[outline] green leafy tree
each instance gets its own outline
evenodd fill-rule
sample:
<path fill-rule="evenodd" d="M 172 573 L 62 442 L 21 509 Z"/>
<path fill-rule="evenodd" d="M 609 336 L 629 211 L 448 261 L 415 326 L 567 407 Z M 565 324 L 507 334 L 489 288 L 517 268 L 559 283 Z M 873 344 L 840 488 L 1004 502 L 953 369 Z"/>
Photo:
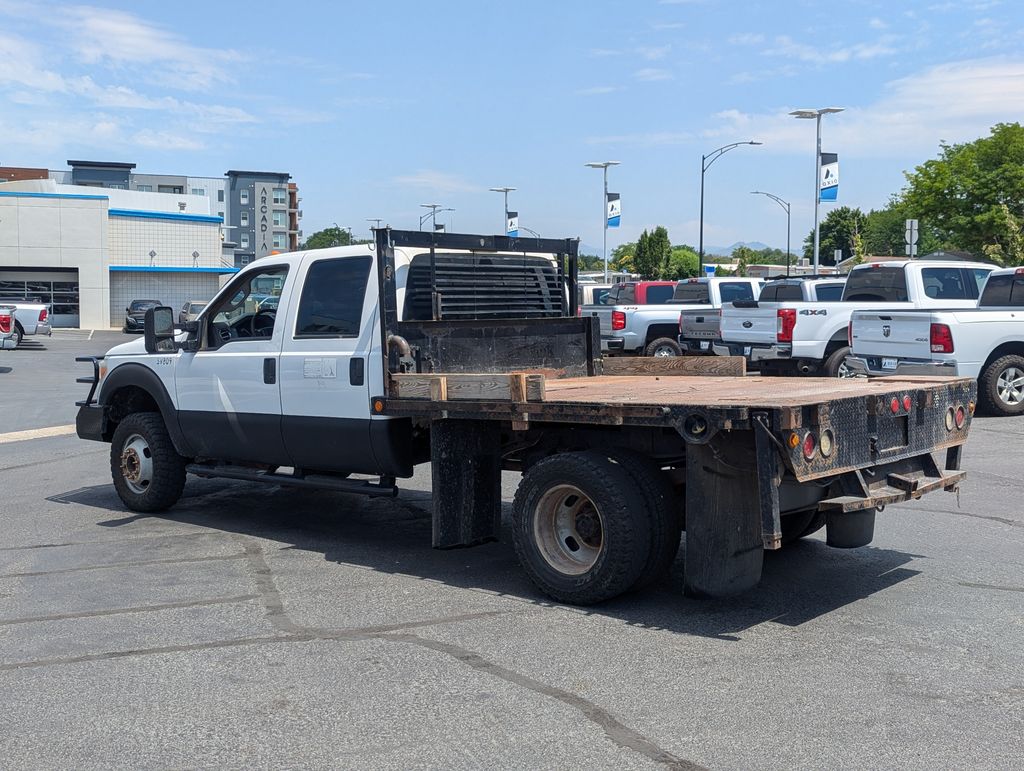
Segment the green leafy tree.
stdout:
<path fill-rule="evenodd" d="M 879 255 L 899 256 L 905 254 L 905 220 L 915 218 L 908 205 L 898 196 L 894 196 L 885 208 L 869 211 L 866 215 L 860 232 L 863 238 L 863 246 L 864 256 Z M 918 254 L 923 255 L 941 248 L 942 244 L 932 229 L 926 227 L 919 233 Z"/>
<path fill-rule="evenodd" d="M 348 231 L 339 227 L 331 227 L 316 232 L 310 235 L 301 248 L 305 250 L 312 250 L 332 247 L 350 245 L 352 242 Z"/>
<path fill-rule="evenodd" d="M 865 216 L 861 209 L 843 206 L 832 209 L 819 224 L 819 258 L 822 265 L 835 265 L 835 250 L 841 250 L 843 260 L 853 256 L 854 244 L 854 236 L 863 229 Z M 809 259 L 813 259 L 814 230 L 811 230 L 804 242 L 804 256 Z"/>
<path fill-rule="evenodd" d="M 662 264 L 661 254 L 656 254 L 651 243 L 651 235 L 645 229 L 639 238 L 633 260 L 635 270 L 643 279 L 655 279 L 659 274 Z"/>
<path fill-rule="evenodd" d="M 734 275 L 741 276 L 746 276 L 748 267 L 753 264 L 757 264 L 758 252 L 746 246 L 739 246 L 733 251 L 731 256 L 733 260 L 737 261 L 737 266 Z"/>
<path fill-rule="evenodd" d="M 668 233 L 666 228 L 662 226 L 658 226 L 650 234 L 648 245 L 651 254 L 651 258 L 658 266 L 658 275 L 662 275 L 667 270 L 672 248 Z"/>
<path fill-rule="evenodd" d="M 617 271 L 632 273 L 635 272 L 634 257 L 637 246 L 637 242 L 629 242 L 620 245 L 614 249 L 610 258 L 610 267 Z"/>
<path fill-rule="evenodd" d="M 1024 221 L 1024 128 L 1018 123 L 1001 123 L 991 128 L 990 135 L 968 143 L 941 146 L 939 157 L 925 162 L 906 175 L 908 183 L 901 196 L 903 203 L 921 222 L 922 231 L 929 230 L 943 247 L 968 251 L 977 255 L 985 255 L 1009 265 L 1024 264 L 1024 248 L 1021 228 Z"/>
<path fill-rule="evenodd" d="M 667 264 L 662 273 L 662 279 L 669 280 L 677 280 L 698 276 L 699 262 L 698 253 L 692 248 L 685 246 L 673 246 L 671 250 Z"/>

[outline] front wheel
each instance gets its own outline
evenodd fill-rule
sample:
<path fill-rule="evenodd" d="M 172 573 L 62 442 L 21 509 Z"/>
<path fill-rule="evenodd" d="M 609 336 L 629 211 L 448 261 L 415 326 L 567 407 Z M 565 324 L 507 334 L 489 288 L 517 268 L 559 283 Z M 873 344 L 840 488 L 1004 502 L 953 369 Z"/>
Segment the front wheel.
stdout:
<path fill-rule="evenodd" d="M 646 496 L 623 465 L 599 452 L 562 452 L 544 459 L 527 470 L 517 490 L 513 505 L 513 534 L 516 553 L 522 567 L 541 591 L 557 601 L 585 605 L 609 599 L 628 591 L 640 579 L 651 553 L 650 521 L 645 508 Z"/>
<path fill-rule="evenodd" d="M 667 337 L 663 337 L 654 340 L 646 346 L 645 352 L 645 356 L 661 357 L 678 356 L 682 356 L 682 349 L 677 341 Z"/>
<path fill-rule="evenodd" d="M 110 463 L 114 486 L 122 502 L 132 511 L 155 512 L 167 509 L 179 499 L 183 491 L 186 474 L 185 460 L 177 453 L 160 413 L 133 413 L 120 422 L 112 437 Z"/>
<path fill-rule="evenodd" d="M 1005 416 L 1014 416 L 1024 413 L 1024 357 L 1017 355 L 1008 355 L 1000 358 L 990 364 L 981 374 L 979 381 L 979 401 L 988 413 Z"/>

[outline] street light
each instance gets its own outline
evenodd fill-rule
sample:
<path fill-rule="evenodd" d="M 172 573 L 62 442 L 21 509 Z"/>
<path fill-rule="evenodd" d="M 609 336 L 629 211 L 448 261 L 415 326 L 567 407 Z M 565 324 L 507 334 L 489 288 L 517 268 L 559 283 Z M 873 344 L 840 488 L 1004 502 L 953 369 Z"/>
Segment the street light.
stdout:
<path fill-rule="evenodd" d="M 589 162 L 584 165 L 591 168 L 599 168 L 603 170 L 603 176 L 604 180 L 602 206 L 603 228 L 603 250 L 604 272 L 604 282 L 608 283 L 607 233 L 608 227 L 607 204 L 608 193 L 607 174 L 608 167 L 620 165 L 620 161 L 607 161 L 603 162 Z"/>
<path fill-rule="evenodd" d="M 787 257 L 786 270 L 786 275 L 790 276 L 790 219 L 791 207 L 790 203 L 786 201 L 774 194 L 762 191 L 752 191 L 751 194 L 758 194 L 766 196 L 777 202 L 786 211 L 787 217 L 787 246 L 786 253 Z"/>
<path fill-rule="evenodd" d="M 432 220 L 432 227 L 436 232 L 436 214 L 439 212 L 454 212 L 455 208 L 443 208 L 442 205 L 436 204 L 421 204 L 420 206 L 424 208 L 429 208 L 431 211 L 424 214 L 419 220 L 419 229 L 422 230 L 422 225 L 429 216 Z"/>
<path fill-rule="evenodd" d="M 698 272 L 703 275 L 704 250 L 703 241 L 704 207 L 704 178 L 706 172 L 719 157 L 729 151 L 743 145 L 762 145 L 762 142 L 750 140 L 732 143 L 718 148 L 706 155 L 702 155 L 701 169 L 700 203 L 699 228 L 699 261 Z"/>
<path fill-rule="evenodd" d="M 492 192 L 504 193 L 504 219 L 501 233 L 507 233 L 508 225 L 508 193 L 517 190 L 513 187 L 503 186 L 505 187 L 493 187 L 488 190 Z"/>
<path fill-rule="evenodd" d="M 829 107 L 818 109 L 801 109 L 790 112 L 790 115 L 799 119 L 814 119 L 816 123 L 816 151 L 814 199 L 815 201 L 814 212 L 813 266 L 815 275 L 818 273 L 819 263 L 819 214 L 820 192 L 821 158 L 821 119 L 823 115 L 842 112 L 844 108 Z"/>
<path fill-rule="evenodd" d="M 374 229 L 379 229 L 382 218 L 366 218 L 367 223 L 368 222 L 375 222 Z"/>

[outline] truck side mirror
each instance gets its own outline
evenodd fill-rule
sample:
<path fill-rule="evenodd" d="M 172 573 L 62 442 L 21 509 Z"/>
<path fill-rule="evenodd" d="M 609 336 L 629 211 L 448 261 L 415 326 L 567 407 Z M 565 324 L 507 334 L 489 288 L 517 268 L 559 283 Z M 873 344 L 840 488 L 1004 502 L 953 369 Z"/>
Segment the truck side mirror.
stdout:
<path fill-rule="evenodd" d="M 173 309 L 166 306 L 150 307 L 146 312 L 144 325 L 145 347 L 147 353 L 173 353 L 176 349 L 174 338 L 175 334 Z"/>

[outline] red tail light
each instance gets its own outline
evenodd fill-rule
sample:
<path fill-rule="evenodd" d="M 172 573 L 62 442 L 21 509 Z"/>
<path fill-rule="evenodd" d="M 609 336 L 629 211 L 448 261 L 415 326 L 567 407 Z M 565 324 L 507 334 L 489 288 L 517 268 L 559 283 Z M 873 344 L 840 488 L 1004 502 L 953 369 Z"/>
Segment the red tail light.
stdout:
<path fill-rule="evenodd" d="M 612 311 L 611 326 L 612 330 L 623 330 L 626 325 L 626 320 L 625 313 L 621 311 Z"/>
<path fill-rule="evenodd" d="M 793 332 L 796 322 L 796 309 L 777 309 L 778 326 L 777 331 L 777 342 L 792 342 L 793 336 Z"/>
<path fill-rule="evenodd" d="M 954 353 L 954 344 L 950 327 L 945 324 L 932 323 L 930 329 L 930 348 L 932 353 Z"/>
<path fill-rule="evenodd" d="M 0 333 L 11 333 L 11 317 L 10 313 L 4 312 L 0 312 Z"/>
<path fill-rule="evenodd" d="M 48 316 L 48 312 L 45 308 L 40 311 L 38 318 L 38 323 L 46 323 Z"/>

